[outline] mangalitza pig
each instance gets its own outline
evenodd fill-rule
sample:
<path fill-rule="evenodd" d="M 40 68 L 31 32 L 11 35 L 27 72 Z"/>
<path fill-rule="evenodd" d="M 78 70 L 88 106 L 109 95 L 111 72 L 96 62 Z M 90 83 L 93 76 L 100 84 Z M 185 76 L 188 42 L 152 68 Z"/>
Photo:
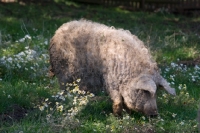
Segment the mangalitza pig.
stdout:
<path fill-rule="evenodd" d="M 158 114 L 156 100 L 156 91 L 158 86 L 160 86 L 166 90 L 169 94 L 175 95 L 175 91 L 160 74 L 156 62 L 152 60 L 152 58 L 148 50 L 143 43 L 136 36 L 131 34 L 129 31 L 112 27 L 108 27 L 102 24 L 97 23 L 85 20 L 81 20 L 77 21 L 73 21 L 63 24 L 56 32 L 51 40 L 49 49 L 50 57 L 51 71 L 58 79 L 61 89 L 65 89 L 65 84 L 73 81 L 79 78 L 81 79 L 80 85 L 80 89 L 86 89 L 96 93 L 98 89 L 105 88 L 113 101 L 113 113 L 116 115 L 121 115 L 123 107 L 133 110 L 141 112 L 149 116 Z"/>

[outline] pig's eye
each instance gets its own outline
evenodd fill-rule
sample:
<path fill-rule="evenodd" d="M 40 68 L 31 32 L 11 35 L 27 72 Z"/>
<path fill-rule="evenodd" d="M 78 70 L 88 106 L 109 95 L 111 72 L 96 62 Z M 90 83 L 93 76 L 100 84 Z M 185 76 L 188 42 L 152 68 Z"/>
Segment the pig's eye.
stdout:
<path fill-rule="evenodd" d="M 142 91 L 146 94 L 149 94 L 150 92 L 146 90 L 144 90 Z"/>

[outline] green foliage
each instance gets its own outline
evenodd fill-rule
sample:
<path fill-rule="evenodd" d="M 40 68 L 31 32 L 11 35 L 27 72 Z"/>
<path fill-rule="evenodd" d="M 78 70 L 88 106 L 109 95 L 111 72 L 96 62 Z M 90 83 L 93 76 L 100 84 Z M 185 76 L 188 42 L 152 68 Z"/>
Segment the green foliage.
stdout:
<path fill-rule="evenodd" d="M 196 121 L 200 92 L 199 88 L 200 84 L 200 70 L 198 62 L 194 62 L 198 57 L 200 52 L 199 37 L 198 30 L 194 28 L 199 24 L 200 18 L 188 18 L 184 16 L 164 13 L 155 13 L 133 12 L 116 8 L 110 8 L 94 5 L 84 5 L 70 1 L 59 1 L 46 3 L 44 7 L 42 3 L 34 4 L 20 3 L 0 4 L 0 93 L 0 132 L 6 133 L 11 132 L 45 133 L 66 132 L 64 133 L 81 132 L 85 133 L 92 132 L 119 132 L 130 133 L 134 132 L 138 133 L 145 132 L 197 132 L 197 123 Z M 173 97 L 158 88 L 157 101 L 159 112 L 159 116 L 155 118 L 149 118 L 140 113 L 134 112 L 127 114 L 124 110 L 122 119 L 112 116 L 112 102 L 104 92 L 91 98 L 92 94 L 80 91 L 78 86 L 75 82 L 66 86 L 67 91 L 60 91 L 56 78 L 48 78 L 48 72 L 49 62 L 48 49 L 49 41 L 59 26 L 68 21 L 83 18 L 95 21 L 119 28 L 127 29 L 140 38 L 151 50 L 154 57 L 162 70 L 162 74 L 176 90 L 177 96 Z M 25 117 L 14 119 L 14 117 L 8 108 L 13 105 L 23 107 L 26 111 Z M 11 119 L 11 122 L 2 118 Z M 186 62 L 186 65 L 181 63 Z M 187 62 L 190 62 L 189 66 Z"/>

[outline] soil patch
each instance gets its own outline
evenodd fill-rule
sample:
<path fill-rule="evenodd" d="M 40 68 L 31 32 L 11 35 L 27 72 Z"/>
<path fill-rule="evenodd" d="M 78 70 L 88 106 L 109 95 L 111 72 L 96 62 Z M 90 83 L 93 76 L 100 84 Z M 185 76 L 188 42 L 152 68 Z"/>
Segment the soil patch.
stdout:
<path fill-rule="evenodd" d="M 187 66 L 191 66 L 200 65 L 200 56 L 192 60 L 182 60 L 178 62 L 178 64 L 182 64 Z"/>
<path fill-rule="evenodd" d="M 16 104 L 12 104 L 14 105 L 9 106 L 5 112 L 1 114 L 0 115 L 0 122 L 9 122 L 18 121 L 25 117 L 27 113 L 27 110 L 24 108 Z"/>

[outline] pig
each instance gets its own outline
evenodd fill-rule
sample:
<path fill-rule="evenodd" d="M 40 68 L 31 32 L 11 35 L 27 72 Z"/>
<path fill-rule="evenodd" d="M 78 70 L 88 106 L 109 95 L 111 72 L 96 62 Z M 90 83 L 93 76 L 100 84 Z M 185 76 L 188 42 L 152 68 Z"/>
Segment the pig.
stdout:
<path fill-rule="evenodd" d="M 148 49 L 140 39 L 136 36 L 131 34 L 129 30 L 118 29 L 87 20 L 75 20 L 63 24 L 55 33 L 50 42 L 49 50 L 50 58 L 50 72 L 54 74 L 58 79 L 61 89 L 65 89 L 65 84 L 73 81 L 79 78 L 81 79 L 80 85 L 80 89 L 87 90 L 94 93 L 100 90 L 106 90 L 108 93 L 113 103 L 113 114 L 117 116 L 122 116 L 122 109 L 125 108 L 143 113 L 149 116 L 154 116 L 158 115 L 158 112 L 156 100 L 156 92 L 158 87 L 161 87 L 170 94 L 174 95 L 176 94 L 175 89 L 170 87 L 168 82 L 161 76 L 157 63 L 153 59 Z"/>

